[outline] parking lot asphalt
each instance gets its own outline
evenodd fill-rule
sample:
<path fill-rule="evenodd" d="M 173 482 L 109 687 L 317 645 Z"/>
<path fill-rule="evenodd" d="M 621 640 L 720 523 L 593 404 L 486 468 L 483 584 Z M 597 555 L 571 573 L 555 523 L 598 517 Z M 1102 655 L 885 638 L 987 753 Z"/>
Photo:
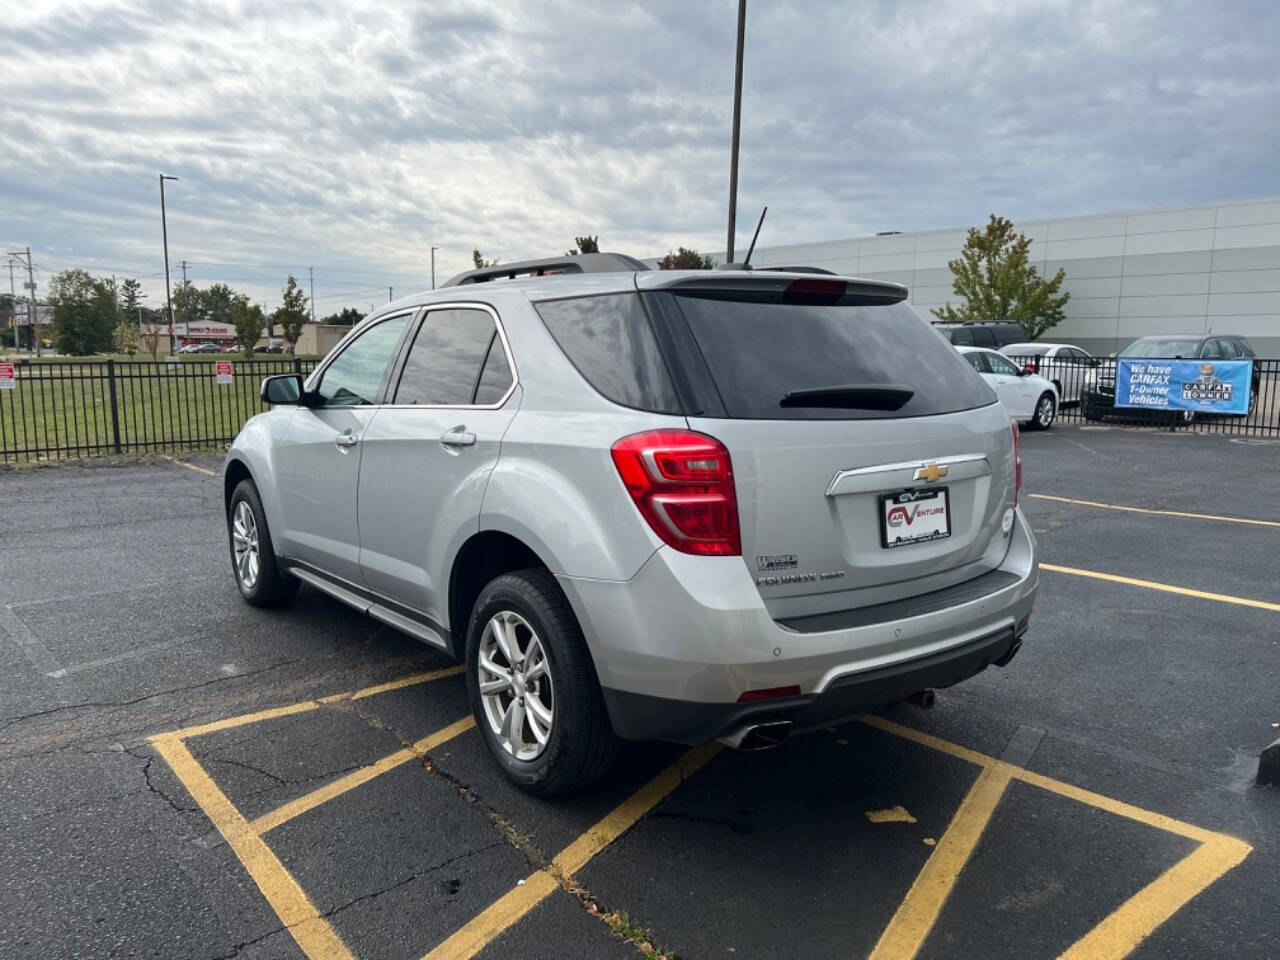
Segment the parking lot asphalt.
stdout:
<path fill-rule="evenodd" d="M 0 957 L 314 958 L 527 957 L 1280 957 L 1280 790 L 1252 785 L 1257 755 L 1280 725 L 1280 444 L 1213 436 L 1059 426 L 1047 434 L 1024 434 L 1024 510 L 1041 540 L 1042 585 L 1027 644 L 1013 663 L 941 693 L 931 712 L 900 705 L 759 754 L 645 743 L 628 746 L 614 774 L 581 796 L 535 801 L 504 783 L 471 725 L 461 676 L 441 655 L 306 588 L 288 611 L 258 611 L 239 601 L 226 558 L 217 457 L 0 471 Z"/>

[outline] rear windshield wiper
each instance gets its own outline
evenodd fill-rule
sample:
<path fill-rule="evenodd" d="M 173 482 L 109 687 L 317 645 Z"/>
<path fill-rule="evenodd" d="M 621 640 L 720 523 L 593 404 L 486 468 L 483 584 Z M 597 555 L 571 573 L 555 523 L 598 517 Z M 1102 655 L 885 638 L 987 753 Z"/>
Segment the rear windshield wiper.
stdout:
<path fill-rule="evenodd" d="M 902 384 L 882 383 L 835 385 L 790 391 L 780 401 L 780 407 L 837 408 L 894 411 L 899 409 L 911 400 L 915 390 Z"/>

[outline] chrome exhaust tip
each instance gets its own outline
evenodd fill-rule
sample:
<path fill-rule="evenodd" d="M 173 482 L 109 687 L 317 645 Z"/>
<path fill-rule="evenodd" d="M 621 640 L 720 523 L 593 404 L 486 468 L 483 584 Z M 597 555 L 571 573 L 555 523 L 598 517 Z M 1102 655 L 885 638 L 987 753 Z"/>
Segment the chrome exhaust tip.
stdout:
<path fill-rule="evenodd" d="M 931 689 L 926 689 L 913 694 L 906 698 L 906 702 L 910 703 L 923 710 L 929 710 L 934 707 L 936 698 L 935 691 Z"/>
<path fill-rule="evenodd" d="M 788 720 L 781 720 L 745 725 L 720 738 L 719 742 L 740 751 L 756 751 L 769 749 L 779 746 L 788 736 L 793 723 Z"/>

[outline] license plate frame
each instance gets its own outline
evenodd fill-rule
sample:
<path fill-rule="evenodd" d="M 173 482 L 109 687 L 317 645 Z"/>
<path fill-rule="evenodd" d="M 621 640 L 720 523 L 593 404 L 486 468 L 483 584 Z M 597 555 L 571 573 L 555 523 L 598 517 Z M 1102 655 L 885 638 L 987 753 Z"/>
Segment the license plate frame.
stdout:
<path fill-rule="evenodd" d="M 949 489 L 945 486 L 925 489 L 912 489 L 878 495 L 878 519 L 882 548 L 890 549 L 947 539 L 952 535 L 951 523 Z M 918 532 L 909 532 L 908 536 L 903 536 L 904 529 L 927 517 L 921 517 L 919 511 L 933 507 L 938 502 L 942 503 L 941 528 L 936 521 L 918 528 Z M 890 516 L 898 506 L 903 510 L 897 516 L 905 519 L 905 525 L 900 522 L 895 528 L 894 537 L 890 537 Z"/>

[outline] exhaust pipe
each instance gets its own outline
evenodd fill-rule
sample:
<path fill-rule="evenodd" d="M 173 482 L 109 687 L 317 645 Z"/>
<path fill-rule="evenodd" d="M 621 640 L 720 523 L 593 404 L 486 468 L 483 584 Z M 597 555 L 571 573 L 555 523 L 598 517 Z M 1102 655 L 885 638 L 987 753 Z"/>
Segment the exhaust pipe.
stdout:
<path fill-rule="evenodd" d="M 746 725 L 720 738 L 720 742 L 735 749 L 743 751 L 756 751 L 768 749 L 778 746 L 787 738 L 793 723 L 787 719 Z"/>
<path fill-rule="evenodd" d="M 910 703 L 923 710 L 929 710 L 933 708 L 935 703 L 935 691 L 931 689 L 926 689 L 913 694 L 906 698 L 906 702 Z"/>

